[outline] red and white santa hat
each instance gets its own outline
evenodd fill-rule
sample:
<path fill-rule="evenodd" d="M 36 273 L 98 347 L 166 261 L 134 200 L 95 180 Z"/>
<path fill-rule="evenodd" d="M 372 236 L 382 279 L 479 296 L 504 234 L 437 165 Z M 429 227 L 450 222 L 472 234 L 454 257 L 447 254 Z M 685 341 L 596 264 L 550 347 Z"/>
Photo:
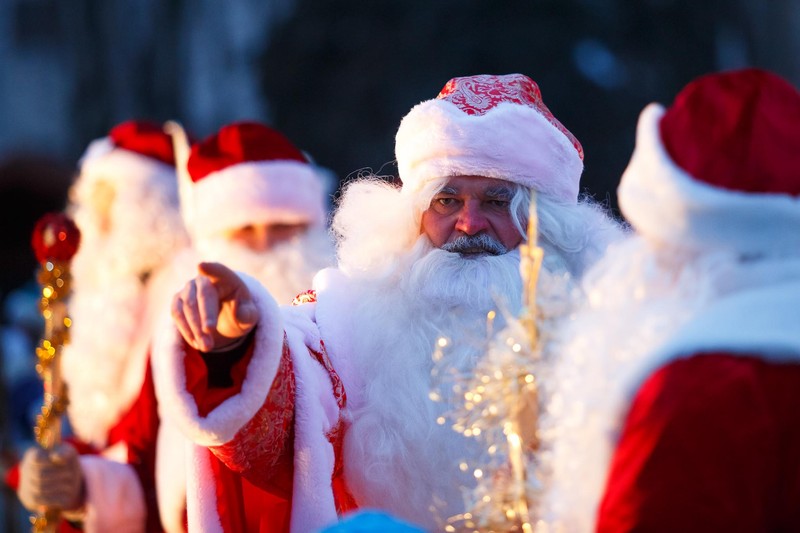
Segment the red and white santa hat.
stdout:
<path fill-rule="evenodd" d="M 107 136 L 91 142 L 80 161 L 80 174 L 75 184 L 79 186 L 101 179 L 113 179 L 115 183 L 146 183 L 159 182 L 167 184 L 174 190 L 177 186 L 175 179 L 175 161 L 171 137 L 165 133 L 158 124 L 146 121 L 131 120 L 122 123 L 114 127 Z"/>
<path fill-rule="evenodd" d="M 417 190 L 431 179 L 457 175 L 474 175 L 508 180 L 536 190 L 541 194 L 569 203 L 577 202 L 580 176 L 583 170 L 583 151 L 579 142 L 553 115 L 544 104 L 537 83 L 522 74 L 478 75 L 451 79 L 435 99 L 419 103 L 403 118 L 396 137 L 396 159 L 404 189 Z"/>
<path fill-rule="evenodd" d="M 800 253 L 800 92 L 780 77 L 757 68 L 702 76 L 685 87 L 668 110 L 654 103 L 644 109 L 639 119 L 635 149 L 618 189 L 620 209 L 638 232 L 656 243 L 700 249 L 723 249 L 746 255 Z"/>
<path fill-rule="evenodd" d="M 187 164 L 188 173 L 191 179 L 192 233 L 199 238 L 217 235 L 223 232 L 255 223 L 273 223 L 323 225 L 326 219 L 324 186 L 316 171 L 301 151 L 279 132 L 256 122 L 237 122 L 222 127 L 218 132 L 192 147 Z"/>

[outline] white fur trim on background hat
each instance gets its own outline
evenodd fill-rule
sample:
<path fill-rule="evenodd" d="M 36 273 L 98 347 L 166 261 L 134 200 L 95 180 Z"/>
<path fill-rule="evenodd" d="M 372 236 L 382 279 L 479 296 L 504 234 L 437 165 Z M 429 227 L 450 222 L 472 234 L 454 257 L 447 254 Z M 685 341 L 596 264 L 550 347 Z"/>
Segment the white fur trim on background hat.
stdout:
<path fill-rule="evenodd" d="M 323 180 L 300 150 L 280 132 L 257 122 L 243 121 L 223 126 L 218 132 L 192 147 L 186 166 L 192 184 L 185 199 L 192 203 L 191 208 L 183 210 L 192 216 L 187 222 L 194 238 L 207 238 L 250 225 L 263 223 L 306 224 L 320 226 L 326 223 L 326 197 Z"/>
<path fill-rule="evenodd" d="M 241 163 L 210 174 L 195 184 L 193 189 L 194 235 L 201 238 L 217 235 L 227 230 L 232 230 L 256 223 L 271 223 L 324 225 L 326 218 L 323 184 L 311 165 L 295 161 L 286 160 L 282 161 L 260 161 Z"/>
<path fill-rule="evenodd" d="M 109 180 L 118 187 L 153 182 L 153 186 L 163 183 L 168 188 L 177 190 L 177 185 L 174 167 L 152 158 L 123 148 L 115 147 L 108 137 L 94 140 L 89 146 L 80 160 L 80 173 L 75 183 L 76 187 L 82 190 L 103 179 Z"/>
<path fill-rule="evenodd" d="M 715 187 L 694 179 L 675 164 L 666 151 L 661 141 L 659 122 L 665 111 L 660 104 L 651 104 L 641 112 L 637 128 L 636 145 L 630 162 L 622 177 L 618 192 L 620 208 L 625 216 L 644 237 L 657 243 L 698 249 L 713 248 L 733 251 L 743 255 L 778 254 L 800 255 L 800 198 L 780 193 L 752 193 Z"/>
<path fill-rule="evenodd" d="M 575 203 L 578 197 L 580 177 L 583 171 L 582 152 L 580 145 L 555 119 L 543 103 L 536 84 L 524 75 L 512 74 L 504 76 L 482 75 L 451 79 L 437 98 L 420 103 L 403 118 L 396 137 L 396 156 L 403 187 L 413 191 L 432 179 L 458 175 L 475 175 L 506 180 L 534 189 L 539 193 L 564 202 Z M 459 100 L 451 97 L 458 92 L 468 92 Z"/>

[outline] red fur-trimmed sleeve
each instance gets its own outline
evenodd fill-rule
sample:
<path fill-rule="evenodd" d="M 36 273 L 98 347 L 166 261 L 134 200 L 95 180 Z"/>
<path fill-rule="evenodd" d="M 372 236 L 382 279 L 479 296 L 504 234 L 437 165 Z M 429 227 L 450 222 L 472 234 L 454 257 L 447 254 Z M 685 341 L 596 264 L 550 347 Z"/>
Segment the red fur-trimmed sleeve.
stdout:
<path fill-rule="evenodd" d="M 276 303 L 261 285 L 251 278 L 242 275 L 242 280 L 248 285 L 260 318 L 248 342 L 246 354 L 230 368 L 231 386 L 216 387 L 209 384 L 207 367 L 203 357 L 186 343 L 168 317 L 157 332 L 154 344 L 154 363 L 156 388 L 160 405 L 184 435 L 195 444 L 208 447 L 223 445 L 232 439 L 263 407 L 277 378 L 278 370 L 285 355 L 285 337 L 282 318 Z"/>
<path fill-rule="evenodd" d="M 206 360 L 196 349 L 187 344 L 183 345 L 186 352 L 184 361 L 186 380 L 186 389 L 193 398 L 200 416 L 205 416 L 224 401 L 241 392 L 241 388 L 245 378 L 247 368 L 252 358 L 254 347 L 252 342 L 248 342 L 244 349 L 244 354 L 227 367 L 212 370 L 208 366 Z M 225 372 L 226 376 L 216 376 L 216 380 L 226 382 L 225 386 L 216 385 L 212 382 L 213 372 Z M 219 358 L 232 356 L 236 359 L 236 354 L 215 354 L 205 356 Z"/>
<path fill-rule="evenodd" d="M 705 354 L 674 362 L 654 373 L 642 386 L 632 404 L 612 461 L 604 497 L 599 510 L 597 530 L 603 532 L 647 531 L 654 532 L 767 531 L 773 528 L 771 510 L 781 494 L 776 493 L 780 468 L 778 462 L 779 436 L 770 399 L 769 385 L 762 378 L 764 362 L 757 359 L 723 354 Z"/>
<path fill-rule="evenodd" d="M 286 471 L 275 467 L 292 463 L 292 433 L 294 418 L 295 380 L 288 345 L 284 342 L 282 356 L 271 388 L 263 405 L 253 418 L 240 429 L 232 440 L 222 445 L 208 447 L 212 452 L 218 458 L 230 469 L 241 474 L 254 484 L 266 489 L 286 488 L 287 479 L 275 479 L 275 471 Z M 276 481 L 281 487 L 275 487 Z"/>

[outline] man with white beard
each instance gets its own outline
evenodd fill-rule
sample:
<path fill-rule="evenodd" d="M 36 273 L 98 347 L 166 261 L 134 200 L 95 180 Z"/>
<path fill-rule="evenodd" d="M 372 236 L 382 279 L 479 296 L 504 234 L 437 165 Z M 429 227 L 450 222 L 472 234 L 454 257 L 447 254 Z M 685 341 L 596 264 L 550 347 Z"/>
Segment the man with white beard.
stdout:
<path fill-rule="evenodd" d="M 800 531 L 800 306 L 800 92 L 783 79 L 762 70 L 749 69 L 700 77 L 682 90 L 668 109 L 653 103 L 640 114 L 635 150 L 618 189 L 620 208 L 639 235 L 616 247 L 586 275 L 587 304 L 564 334 L 566 341 L 558 359 L 542 429 L 550 481 L 539 517 L 557 531 L 627 532 Z"/>
<path fill-rule="evenodd" d="M 159 391 L 183 432 L 194 441 L 190 487 L 189 528 L 194 531 L 312 531 L 335 522 L 340 514 L 357 507 L 377 507 L 424 527 L 436 527 L 438 518 L 461 512 L 460 489 L 473 481 L 458 469 L 458 460 L 476 444 L 435 422 L 446 406 L 429 401 L 433 345 L 440 334 L 454 339 L 451 365 L 469 369 L 479 349 L 462 339 L 485 326 L 486 315 L 500 300 L 512 313 L 520 309 L 519 246 L 524 236 L 531 187 L 539 191 L 540 233 L 549 258 L 545 267 L 578 276 L 618 233 L 618 227 L 595 206 L 578 199 L 579 179 L 583 169 L 581 144 L 548 112 L 535 83 L 523 74 L 503 76 L 483 75 L 451 79 L 437 98 L 417 105 L 402 121 L 395 143 L 402 188 L 374 179 L 361 179 L 347 186 L 332 225 L 337 237 L 338 268 L 321 271 L 301 305 L 278 309 L 271 296 L 255 280 L 238 276 L 220 264 L 201 264 L 201 275 L 189 282 L 173 301 L 173 323 L 166 326 L 155 350 Z M 228 381 L 219 384 L 208 378 L 208 366 L 230 368 Z M 268 511 L 253 504 L 267 499 L 274 503 Z M 240 472 L 248 483 L 232 482 Z"/>
<path fill-rule="evenodd" d="M 128 121 L 113 127 L 108 136 L 91 142 L 80 162 L 80 172 L 70 191 L 69 209 L 81 233 L 81 244 L 71 264 L 73 288 L 68 310 L 72 320 L 69 343 L 65 346 L 61 366 L 69 397 L 67 412 L 76 440 L 72 442 L 83 454 L 79 460 L 73 446 L 63 446 L 56 459 L 36 447 L 27 451 L 20 468 L 19 498 L 32 511 L 46 505 L 79 512 L 65 513 L 66 518 L 83 521 L 87 531 L 104 529 L 103 515 L 109 502 L 129 502 L 115 518 L 133 518 L 145 528 L 144 514 L 138 512 L 145 498 L 138 487 L 152 485 L 155 449 L 142 444 L 155 437 L 156 416 L 143 417 L 138 414 L 153 392 L 148 353 L 156 313 L 169 305 L 166 289 L 156 281 L 175 254 L 189 244 L 180 215 L 172 140 L 159 125 L 142 121 Z M 148 530 L 158 529 L 158 518 L 155 512 L 147 526 Z"/>
<path fill-rule="evenodd" d="M 171 296 L 191 276 L 196 275 L 198 262 L 223 260 L 233 268 L 259 281 L 275 296 L 276 301 L 287 304 L 311 286 L 313 275 L 333 263 L 333 247 L 327 229 L 327 209 L 328 177 L 318 168 L 283 134 L 260 123 L 247 121 L 228 124 L 212 135 L 192 146 L 181 174 L 181 210 L 192 240 L 192 248 L 176 257 L 169 274 Z M 169 532 L 183 531 L 185 527 L 186 493 L 186 440 L 169 416 L 169 400 L 158 397 L 163 422 L 159 428 L 156 473 L 156 480 L 162 526 Z M 227 379 L 213 368 L 210 372 L 210 379 Z"/>
<path fill-rule="evenodd" d="M 280 132 L 256 122 L 237 122 L 223 126 L 219 131 L 191 147 L 181 189 L 181 208 L 192 238 L 194 253 L 181 261 L 191 263 L 188 276 L 195 275 L 197 261 L 220 261 L 255 278 L 265 285 L 279 303 L 289 304 L 297 294 L 308 289 L 315 273 L 333 263 L 333 249 L 327 229 L 327 197 L 332 187 L 322 169 L 318 168 Z M 186 279 L 185 273 L 181 278 L 181 285 Z"/>
<path fill-rule="evenodd" d="M 113 278 L 118 269 L 96 271 L 96 278 L 106 282 L 103 292 L 93 295 L 104 307 L 94 321 L 80 312 L 75 318 L 79 341 L 64 358 L 76 369 L 67 375 L 71 380 L 92 385 L 70 391 L 72 403 L 82 408 L 74 413 L 75 425 L 88 430 L 78 434 L 103 451 L 103 457 L 85 456 L 78 459 L 70 446 L 55 460 L 35 450 L 23 465 L 20 498 L 32 510 L 52 505 L 71 510 L 67 517 L 81 521 L 84 531 L 181 531 L 185 529 L 186 488 L 184 438 L 168 420 L 153 387 L 148 355 L 152 333 L 143 326 L 128 335 L 129 322 L 108 323 L 131 305 L 129 291 L 118 300 L 113 295 L 126 287 L 124 277 Z M 143 304 L 147 325 L 153 315 L 168 313 L 170 296 L 195 272 L 199 260 L 225 257 L 234 266 L 261 281 L 287 302 L 310 286 L 313 274 L 333 261 L 332 246 L 326 230 L 326 189 L 322 172 L 309 163 L 305 155 L 280 133 L 258 123 L 245 122 L 226 125 L 217 133 L 190 148 L 181 198 L 181 211 L 177 211 L 177 182 L 174 168 L 164 166 L 170 180 L 173 218 L 181 229 L 181 214 L 191 235 L 192 247 L 181 250 L 174 240 L 164 239 L 145 256 L 128 258 L 147 264 L 161 257 L 155 251 L 176 254 L 148 277 L 149 300 Z M 145 231 L 140 241 L 153 244 L 155 239 L 163 236 L 163 221 L 142 202 L 134 202 L 137 192 L 121 191 L 111 197 L 131 208 L 128 216 L 152 217 L 134 226 L 114 210 L 112 221 L 128 232 L 118 235 L 122 241 L 136 230 Z M 111 358 L 119 348 L 134 346 L 136 357 L 116 375 L 105 369 L 120 362 Z M 126 154 L 99 167 L 107 179 L 117 162 L 118 172 L 139 170 Z M 107 201 L 105 189 L 83 185 L 78 190 L 85 201 Z M 138 387 L 122 409 L 99 399 L 124 395 L 138 375 Z M 148 126 L 148 131 L 172 157 L 173 140 L 157 126 Z M 153 183 L 143 183 L 138 195 L 159 198 L 163 195 Z M 123 418 L 108 436 L 99 430 L 110 416 Z M 119 247 L 110 265 L 123 264 L 129 250 Z M 80 274 L 85 260 L 80 251 L 75 262 Z M 93 341 L 94 353 L 84 353 L 88 341 Z M 77 212 L 79 224 L 88 215 Z M 139 318 L 123 316 L 133 323 Z"/>

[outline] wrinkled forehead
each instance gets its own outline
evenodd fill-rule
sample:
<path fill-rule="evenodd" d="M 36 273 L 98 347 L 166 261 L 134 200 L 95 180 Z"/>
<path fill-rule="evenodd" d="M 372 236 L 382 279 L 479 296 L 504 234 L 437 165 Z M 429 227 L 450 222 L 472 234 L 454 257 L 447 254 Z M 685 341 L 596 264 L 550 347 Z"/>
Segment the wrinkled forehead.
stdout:
<path fill-rule="evenodd" d="M 495 197 L 511 197 L 517 188 L 516 184 L 507 180 L 478 176 L 453 176 L 443 180 L 443 182 L 440 192 L 451 194 L 472 194 Z"/>

